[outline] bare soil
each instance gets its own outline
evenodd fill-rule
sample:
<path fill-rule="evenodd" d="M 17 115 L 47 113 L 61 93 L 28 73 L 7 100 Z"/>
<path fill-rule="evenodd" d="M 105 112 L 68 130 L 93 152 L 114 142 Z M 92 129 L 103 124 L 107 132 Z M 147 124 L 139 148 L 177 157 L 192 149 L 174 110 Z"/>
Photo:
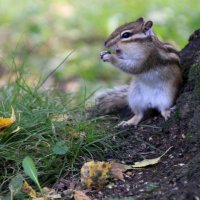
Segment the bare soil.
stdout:
<path fill-rule="evenodd" d="M 196 30 L 190 37 L 188 45 L 180 52 L 183 74 L 185 82 L 184 86 L 177 100 L 177 107 L 169 121 L 165 122 L 163 118 L 158 115 L 151 117 L 144 121 L 136 128 L 129 128 L 112 140 L 114 145 L 119 146 L 114 151 L 106 153 L 105 160 L 115 160 L 115 161 L 128 164 L 148 158 L 155 158 L 159 156 L 170 147 L 172 148 L 161 160 L 158 164 L 141 169 L 129 171 L 125 172 L 125 181 L 114 181 L 104 188 L 100 190 L 93 190 L 87 191 L 87 195 L 93 199 L 101 200 L 108 199 L 112 197 L 123 199 L 125 197 L 132 197 L 137 200 L 199 200 L 200 196 L 200 30 Z M 80 177 L 63 177 L 55 187 L 60 192 L 72 189 L 84 189 L 80 183 Z M 62 199 L 70 199 L 68 196 Z M 113 132 L 117 131 L 113 128 Z"/>

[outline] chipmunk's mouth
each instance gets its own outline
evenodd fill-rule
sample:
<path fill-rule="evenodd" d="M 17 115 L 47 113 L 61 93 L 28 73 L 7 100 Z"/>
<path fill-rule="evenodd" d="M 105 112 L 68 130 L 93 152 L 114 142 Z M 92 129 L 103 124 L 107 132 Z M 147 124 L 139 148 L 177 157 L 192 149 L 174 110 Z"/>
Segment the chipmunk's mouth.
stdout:
<path fill-rule="evenodd" d="M 116 49 L 115 54 L 116 52 L 117 57 L 122 58 L 123 58 L 123 53 L 121 49 Z"/>

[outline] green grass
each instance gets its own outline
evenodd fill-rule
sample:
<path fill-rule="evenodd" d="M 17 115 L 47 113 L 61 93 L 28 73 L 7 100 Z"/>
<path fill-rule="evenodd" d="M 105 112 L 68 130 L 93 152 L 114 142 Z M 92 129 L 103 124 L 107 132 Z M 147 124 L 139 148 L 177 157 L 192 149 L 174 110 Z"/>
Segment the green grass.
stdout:
<path fill-rule="evenodd" d="M 0 169 L 1 173 L 0 180 L 0 193 L 8 191 L 8 184 L 11 178 L 18 173 L 23 173 L 21 165 L 22 161 L 25 156 L 30 156 L 34 161 L 38 170 L 40 183 L 44 186 L 44 185 L 48 186 L 57 181 L 62 174 L 77 173 L 80 169 L 80 167 L 86 160 L 98 158 L 98 160 L 103 159 L 103 155 L 112 148 L 108 138 L 112 136 L 109 132 L 109 126 L 105 123 L 104 118 L 86 120 L 85 113 L 85 105 L 86 97 L 82 94 L 69 94 L 50 89 L 52 90 L 44 90 L 36 85 L 31 87 L 26 83 L 26 79 L 21 70 L 17 72 L 18 76 L 15 83 L 11 83 L 1 89 L 0 94 L 0 116 L 10 117 L 11 109 L 11 105 L 14 109 L 16 114 L 17 120 L 13 125 L 0 132 Z M 64 146 L 68 150 L 61 155 L 53 149 L 60 141 L 64 141 Z M 85 132 L 85 136 L 77 138 L 70 135 L 71 129 L 75 132 Z M 62 118 L 62 116 L 69 118 L 59 122 L 54 119 L 57 118 Z M 17 127 L 21 127 L 19 131 L 12 133 Z"/>
<path fill-rule="evenodd" d="M 0 5 L 0 49 L 0 68 L 6 70 L 6 75 L 10 72 L 11 76 L 17 74 L 16 83 L 10 83 L 0 89 L 0 116 L 8 117 L 11 112 L 11 106 L 15 109 L 17 120 L 12 126 L 0 132 L 0 193 L 7 191 L 9 182 L 18 172 L 22 173 L 21 162 L 26 155 L 32 157 L 37 167 L 41 184 L 46 186 L 54 182 L 64 174 L 77 173 L 83 161 L 95 158 L 102 159 L 106 151 L 113 147 L 107 138 L 112 137 L 109 125 L 104 118 L 85 120 L 85 102 L 92 91 L 103 86 L 121 85 L 129 80 L 128 76 L 118 71 L 110 65 L 100 61 L 99 54 L 104 49 L 103 44 L 105 39 L 116 27 L 125 22 L 133 20 L 141 16 L 154 21 L 154 30 L 162 40 L 175 43 L 180 49 L 186 45 L 188 37 L 195 29 L 199 28 L 199 14 L 200 3 L 196 0 L 177 2 L 170 0 L 160 0 L 150 1 L 146 0 L 142 3 L 138 0 L 129 1 L 113 0 L 109 1 L 105 0 L 97 1 L 88 0 L 84 1 L 76 0 L 41 1 L 21 0 L 15 2 L 11 0 L 1 0 Z M 45 78 L 43 74 L 48 74 L 67 53 L 74 50 L 68 61 L 52 76 L 55 83 L 75 77 L 80 81 L 80 91 L 75 94 L 63 93 L 53 89 L 45 90 L 39 86 Z M 55 154 L 54 147 L 64 140 L 65 155 Z M 71 130 L 86 133 L 86 137 L 78 138 L 72 138 L 69 134 Z M 58 122 L 52 121 L 53 116 L 69 116 L 68 120 Z M 30 87 L 30 82 L 39 76 L 43 77 L 41 81 L 35 81 Z M 19 126 L 20 130 L 15 133 L 11 133 Z"/>

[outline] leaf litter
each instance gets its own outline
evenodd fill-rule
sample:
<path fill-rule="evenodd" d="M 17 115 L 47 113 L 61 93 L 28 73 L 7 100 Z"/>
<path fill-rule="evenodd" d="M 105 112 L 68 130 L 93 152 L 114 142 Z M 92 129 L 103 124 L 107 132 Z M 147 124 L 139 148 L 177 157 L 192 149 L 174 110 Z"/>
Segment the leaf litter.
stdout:
<path fill-rule="evenodd" d="M 134 169 L 148 167 L 148 166 L 157 164 L 161 159 L 172 147 L 170 147 L 160 156 L 156 158 L 152 159 L 146 159 L 142 161 L 138 162 L 136 162 L 132 165 L 127 165 L 119 163 L 111 162 L 104 162 L 96 161 L 98 162 L 93 161 L 87 162 L 82 166 L 81 171 L 81 181 L 86 187 L 90 188 L 94 186 L 95 187 L 102 187 L 106 185 L 109 181 L 109 180 L 113 179 L 113 178 L 118 180 L 125 181 L 124 178 L 124 173 L 128 170 L 132 170 Z"/>

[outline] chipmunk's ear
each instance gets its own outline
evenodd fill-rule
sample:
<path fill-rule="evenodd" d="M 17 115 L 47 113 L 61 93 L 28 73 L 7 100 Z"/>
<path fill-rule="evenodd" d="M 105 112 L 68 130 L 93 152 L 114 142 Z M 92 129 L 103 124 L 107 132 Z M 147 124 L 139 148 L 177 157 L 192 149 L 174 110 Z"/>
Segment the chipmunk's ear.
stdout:
<path fill-rule="evenodd" d="M 152 30 L 153 22 L 152 21 L 148 21 L 146 22 L 145 22 L 143 30 L 144 30 L 144 34 L 147 35 L 154 35 L 153 31 Z"/>
<path fill-rule="evenodd" d="M 136 22 L 139 22 L 144 23 L 144 19 L 145 18 L 141 17 L 137 19 Z"/>
<path fill-rule="evenodd" d="M 151 21 L 147 21 L 144 25 L 144 30 L 146 31 L 152 28 L 153 24 L 153 22 Z"/>

